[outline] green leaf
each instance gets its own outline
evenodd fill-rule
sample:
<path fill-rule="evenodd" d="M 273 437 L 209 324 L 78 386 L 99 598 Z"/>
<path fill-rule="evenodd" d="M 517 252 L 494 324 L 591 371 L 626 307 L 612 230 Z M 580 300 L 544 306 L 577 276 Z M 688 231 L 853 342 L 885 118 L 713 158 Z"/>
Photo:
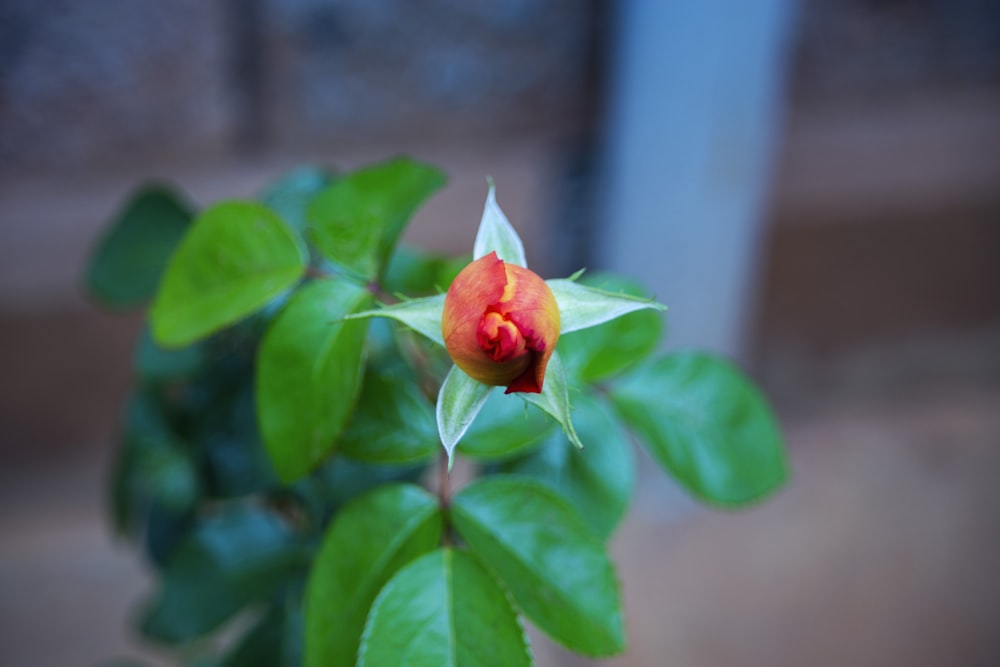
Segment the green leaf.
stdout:
<path fill-rule="evenodd" d="M 304 233 L 307 226 L 307 208 L 315 197 L 334 182 L 335 176 L 330 170 L 320 167 L 308 166 L 295 169 L 283 175 L 266 189 L 261 198 L 264 204 L 277 213 L 291 227 L 300 233 Z"/>
<path fill-rule="evenodd" d="M 549 360 L 541 393 L 518 393 L 520 397 L 527 402 L 535 405 L 554 418 L 562 427 L 568 439 L 578 448 L 584 448 L 572 424 L 567 380 L 559 354 L 555 352 Z"/>
<path fill-rule="evenodd" d="M 679 353 L 647 361 L 612 386 L 611 394 L 617 408 L 660 464 L 694 495 L 710 503 L 727 506 L 738 506 L 757 500 L 782 485 L 787 476 L 787 463 L 782 437 L 772 412 L 763 396 L 735 367 L 719 359 L 702 353 Z"/>
<path fill-rule="evenodd" d="M 453 366 L 441 386 L 436 407 L 436 418 L 441 441 L 447 453 L 450 468 L 455 447 L 485 403 L 492 388 L 468 376 L 457 366 Z"/>
<path fill-rule="evenodd" d="M 565 501 L 549 488 L 529 479 L 501 476 L 484 479 L 468 486 L 453 498 L 451 514 L 455 527 L 474 553 L 501 577 L 521 610 L 551 637 L 570 649 L 589 656 L 606 656 L 619 653 L 624 649 L 625 639 L 617 582 L 612 565 L 599 540 Z"/>
<path fill-rule="evenodd" d="M 219 663 L 219 667 L 300 667 L 303 663 L 303 650 L 304 620 L 302 590 L 304 586 L 299 577 L 295 576 L 278 597 L 283 598 L 274 601 L 260 620 L 244 634 L 240 640 Z"/>
<path fill-rule="evenodd" d="M 184 642 L 212 631 L 247 604 L 266 599 L 304 562 L 304 551 L 285 524 L 264 510 L 247 505 L 227 508 L 224 512 L 203 519 L 189 538 L 182 543 L 170 557 L 160 588 L 144 615 L 141 628 L 147 636 L 169 642 Z"/>
<path fill-rule="evenodd" d="M 308 255 L 302 240 L 271 211 L 260 204 L 234 201 L 215 205 L 197 218 L 171 258 L 150 314 L 154 337 L 162 346 L 181 347 L 204 337 L 253 313 L 296 283 L 305 271 Z"/>
<path fill-rule="evenodd" d="M 239 382 L 223 390 L 213 403 L 197 421 L 195 445 L 205 454 L 206 472 L 210 482 L 210 492 L 216 498 L 231 498 L 269 490 L 280 485 L 267 454 L 258 428 L 252 372 L 241 375 Z"/>
<path fill-rule="evenodd" d="M 500 260 L 524 267 L 527 265 L 523 242 L 496 202 L 494 185 L 490 181 L 489 190 L 480 224 L 474 244 L 473 258 L 478 259 L 495 251 Z"/>
<path fill-rule="evenodd" d="M 112 470 L 109 498 L 111 518 L 116 532 L 123 536 L 135 536 L 138 531 L 139 518 L 145 505 L 149 503 L 151 492 L 154 496 L 156 491 L 149 488 L 139 470 L 137 450 L 147 443 L 171 442 L 174 438 L 165 410 L 152 391 L 143 390 L 134 392 L 130 397 L 124 411 L 121 435 Z"/>
<path fill-rule="evenodd" d="M 160 571 L 164 571 L 179 546 L 190 534 L 195 522 L 195 516 L 192 510 L 180 512 L 168 509 L 156 503 L 150 503 L 146 509 L 144 524 L 143 546 L 151 564 Z"/>
<path fill-rule="evenodd" d="M 590 328 L 560 335 L 558 350 L 568 375 L 575 379 L 590 383 L 598 382 L 632 366 L 655 350 L 663 332 L 663 319 L 660 313 L 650 309 L 641 309 Z M 637 284 L 617 276 L 607 274 L 594 276 L 588 274 L 583 280 L 592 285 L 598 285 L 607 290 L 641 296 L 643 291 Z"/>
<path fill-rule="evenodd" d="M 164 406 L 151 391 L 141 391 L 133 395 L 127 408 L 120 449 L 118 453 L 112 475 L 111 492 L 112 509 L 116 530 L 122 535 L 136 535 L 140 516 L 153 504 L 172 513 L 184 513 L 200 499 L 202 490 L 200 474 L 189 448 L 173 431 L 168 421 Z"/>
<path fill-rule="evenodd" d="M 146 304 L 153 296 L 168 260 L 187 229 L 193 214 L 190 206 L 174 191 L 164 186 L 153 185 L 142 188 L 134 193 L 110 225 L 91 256 L 87 270 L 86 281 L 89 292 L 102 303 L 112 307 L 127 308 Z"/>
<path fill-rule="evenodd" d="M 439 444 L 433 407 L 420 391 L 417 376 L 401 362 L 384 369 L 370 368 L 365 376 L 364 385 L 356 410 L 341 438 L 340 447 L 342 453 L 355 460 L 373 463 L 408 463 L 426 460 L 438 453 Z"/>
<path fill-rule="evenodd" d="M 168 382 L 193 375 L 205 361 L 205 350 L 202 345 L 196 344 L 176 349 L 166 349 L 158 345 L 153 339 L 149 326 L 145 326 L 140 334 L 133 353 L 133 365 L 136 374 L 142 381 L 153 384 Z"/>
<path fill-rule="evenodd" d="M 341 321 L 345 315 L 367 308 L 371 302 L 371 294 L 363 288 L 345 280 L 318 280 L 299 290 L 265 334 L 258 353 L 256 382 L 258 417 L 262 436 L 275 469 L 282 480 L 291 481 L 307 473 L 331 453 L 350 416 L 360 390 L 366 321 Z"/>
<path fill-rule="evenodd" d="M 294 665 L 283 663 L 284 623 L 285 619 L 281 613 L 272 610 L 243 637 L 233 650 L 221 663 L 221 667 L 295 667 Z"/>
<path fill-rule="evenodd" d="M 630 501 L 634 484 L 634 461 L 628 435 L 604 402 L 587 395 L 575 396 L 573 418 L 586 444 L 585 450 L 574 449 L 562 432 L 553 433 L 541 448 L 505 467 L 505 471 L 531 477 L 555 490 L 573 506 L 579 515 L 599 537 L 607 539 L 623 517 Z M 463 452 L 467 452 L 467 447 L 463 444 Z"/>
<path fill-rule="evenodd" d="M 442 327 L 442 318 L 445 295 L 441 294 L 436 296 L 412 299 L 388 306 L 351 315 L 348 319 L 364 319 L 375 317 L 390 318 L 402 323 L 439 345 L 444 346 Z"/>
<path fill-rule="evenodd" d="M 422 252 L 401 244 L 392 256 L 382 281 L 383 290 L 392 294 L 403 294 L 411 296 L 431 295 L 445 292 L 459 271 L 469 263 L 471 256 L 466 256 L 453 258 Z"/>
<path fill-rule="evenodd" d="M 552 291 L 559 306 L 561 321 L 561 333 L 567 333 L 595 326 L 635 311 L 647 309 L 666 311 L 666 307 L 652 300 L 620 293 L 614 293 L 592 288 L 570 280 L 562 279 L 554 279 L 545 281 Z"/>
<path fill-rule="evenodd" d="M 426 555 L 401 570 L 390 582 L 379 596 L 368 619 L 358 667 L 381 667 L 390 665 L 404 667 L 531 667 L 533 663 L 528 643 L 515 612 L 511 607 L 504 591 L 490 573 L 469 553 L 453 549 L 442 549 Z"/>
<path fill-rule="evenodd" d="M 306 594 L 306 667 L 353 667 L 368 611 L 379 591 L 399 568 L 435 547 L 440 539 L 442 520 L 435 498 L 419 487 L 399 484 L 382 487 L 359 498 L 342 509 L 331 524 L 312 569 Z"/>
<path fill-rule="evenodd" d="M 553 433 L 555 424 L 546 414 L 536 407 L 510 395 L 505 395 L 502 388 L 497 387 L 490 390 L 487 401 L 463 437 L 461 450 L 463 455 L 487 461 L 506 459 L 524 450 L 540 443 Z"/>
<path fill-rule="evenodd" d="M 418 207 L 446 182 L 443 173 L 433 167 L 405 158 L 397 158 L 347 174 L 318 195 L 309 206 L 307 214 L 311 236 L 317 247 L 326 257 L 356 276 L 368 281 L 376 279 L 385 267 L 400 235 Z"/>
<path fill-rule="evenodd" d="M 426 466 L 419 464 L 400 465 L 370 464 L 355 461 L 343 456 L 334 456 L 320 467 L 314 474 L 299 481 L 293 486 L 293 494 L 312 512 L 317 522 L 327 522 L 330 512 L 338 512 L 341 507 L 368 492 L 391 483 L 420 483 Z"/>

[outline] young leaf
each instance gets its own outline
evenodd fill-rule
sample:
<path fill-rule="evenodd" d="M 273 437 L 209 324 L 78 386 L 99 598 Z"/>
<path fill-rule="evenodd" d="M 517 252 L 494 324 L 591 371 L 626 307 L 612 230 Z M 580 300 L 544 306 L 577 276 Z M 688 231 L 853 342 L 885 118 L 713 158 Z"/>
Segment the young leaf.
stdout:
<path fill-rule="evenodd" d="M 702 353 L 678 353 L 645 362 L 615 384 L 611 393 L 615 405 L 661 465 L 691 493 L 708 502 L 726 506 L 740 506 L 756 500 L 779 487 L 787 477 L 787 464 L 782 438 L 774 417 L 765 399 L 751 383 L 729 363 Z"/>
<path fill-rule="evenodd" d="M 450 467 L 455 446 L 465 433 L 486 401 L 492 388 L 473 379 L 466 374 L 457 366 L 453 366 L 444 380 L 439 393 L 436 409 L 436 417 L 441 441 L 447 453 Z"/>
<path fill-rule="evenodd" d="M 344 176 L 318 195 L 308 207 L 307 216 L 312 239 L 325 256 L 351 273 L 367 281 L 376 279 L 384 269 L 401 233 L 418 207 L 446 182 L 443 173 L 433 167 L 405 158 L 397 158 Z"/>
<path fill-rule="evenodd" d="M 355 460 L 373 463 L 408 463 L 425 460 L 438 453 L 439 443 L 433 407 L 419 390 L 416 376 L 400 363 L 388 369 L 369 369 L 365 376 L 364 384 L 357 408 L 341 438 L 340 449 L 343 454 Z"/>
<path fill-rule="evenodd" d="M 557 432 L 539 449 L 505 467 L 505 471 L 532 477 L 556 491 L 574 507 L 579 515 L 600 538 L 607 539 L 624 515 L 633 491 L 634 479 L 634 461 L 628 436 L 612 411 L 601 401 L 588 395 L 582 394 L 574 397 L 573 419 L 586 441 L 586 450 L 580 450 L 572 447 L 563 433 Z"/>
<path fill-rule="evenodd" d="M 600 542 L 574 511 L 551 489 L 530 479 L 502 476 L 483 479 L 465 488 L 453 498 L 451 514 L 455 527 L 474 553 L 501 577 L 521 610 L 552 638 L 574 651 L 591 656 L 606 656 L 619 653 L 624 649 L 625 640 L 617 582 L 612 565 Z"/>
<path fill-rule="evenodd" d="M 490 573 L 468 552 L 451 549 L 442 549 L 426 555 L 401 570 L 389 583 L 376 600 L 366 626 L 358 667 L 406 666 L 411 667 L 532 667 L 533 661 L 525 635 L 504 591 Z"/>
<path fill-rule="evenodd" d="M 308 256 L 304 243 L 272 212 L 258 203 L 233 201 L 215 205 L 197 218 L 170 260 L 150 314 L 154 339 L 165 347 L 178 347 L 187 345 L 251 314 L 297 282 L 305 270 Z"/>
<path fill-rule="evenodd" d="M 663 329 L 663 316 L 655 309 L 639 309 L 593 327 L 561 335 L 557 347 L 567 373 L 571 379 L 589 383 L 599 382 L 630 367 L 653 352 L 661 337 Z M 642 288 L 633 282 L 614 275 L 594 275 L 588 274 L 583 277 L 584 284 L 606 290 L 638 296 L 642 296 Z"/>
<path fill-rule="evenodd" d="M 522 399 L 537 406 L 555 419 L 562 427 L 568 439 L 577 447 L 582 449 L 583 445 L 574 428 L 570 415 L 571 411 L 566 376 L 558 353 L 554 353 L 549 361 L 541 394 L 518 393 Z"/>
<path fill-rule="evenodd" d="M 440 537 L 442 521 L 435 498 L 417 486 L 397 484 L 380 487 L 345 506 L 336 516 L 328 531 L 312 569 L 306 594 L 306 667 L 353 667 L 368 612 L 378 592 L 399 568 L 435 547 Z"/>
<path fill-rule="evenodd" d="M 666 310 L 665 306 L 652 300 L 624 294 L 613 293 L 595 289 L 567 279 L 553 279 L 546 282 L 552 291 L 559 306 L 561 321 L 561 333 L 567 333 L 598 325 L 634 311 L 646 309 Z"/>
<path fill-rule="evenodd" d="M 203 519 L 189 538 L 178 546 L 170 558 L 159 591 L 145 613 L 141 628 L 147 636 L 170 642 L 187 641 L 215 629 L 245 605 L 268 597 L 303 563 L 304 551 L 285 523 L 262 509 L 247 505 L 229 508 L 225 512 Z"/>
<path fill-rule="evenodd" d="M 380 317 L 393 319 L 402 323 L 441 346 L 444 344 L 441 324 L 445 295 L 441 294 L 436 296 L 412 299 L 388 306 L 351 315 L 348 319 L 364 319 L 374 317 Z"/>
<path fill-rule="evenodd" d="M 502 388 L 493 388 L 484 406 L 462 439 L 462 453 L 466 456 L 486 461 L 507 459 L 526 449 L 538 444 L 553 433 L 555 424 L 545 413 L 533 405 L 504 394 Z"/>
<path fill-rule="evenodd" d="M 299 290 L 265 334 L 258 352 L 256 383 L 258 416 L 262 436 L 275 469 L 281 479 L 291 481 L 305 474 L 331 453 L 350 415 L 361 387 L 361 374 L 366 321 L 341 320 L 345 315 L 367 308 L 371 302 L 371 295 L 367 290 L 348 281 L 319 280 Z"/>
<path fill-rule="evenodd" d="M 525 251 L 521 239 L 496 202 L 494 186 L 491 181 L 481 221 L 474 244 L 473 258 L 478 259 L 494 251 L 501 260 L 524 267 L 527 266 Z"/>
<path fill-rule="evenodd" d="M 89 261 L 86 278 L 87 287 L 91 294 L 107 306 L 125 308 L 143 305 L 154 295 L 167 261 L 186 231 L 193 215 L 191 208 L 177 193 L 164 186 L 146 186 L 133 194 L 99 242 Z"/>

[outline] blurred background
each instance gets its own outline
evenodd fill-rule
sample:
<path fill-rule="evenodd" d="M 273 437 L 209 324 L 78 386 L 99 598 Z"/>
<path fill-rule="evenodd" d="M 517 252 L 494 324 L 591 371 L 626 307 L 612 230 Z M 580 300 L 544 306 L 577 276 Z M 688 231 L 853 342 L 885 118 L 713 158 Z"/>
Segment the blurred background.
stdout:
<path fill-rule="evenodd" d="M 441 165 L 451 184 L 418 215 L 407 238 L 431 249 L 465 253 L 471 246 L 490 174 L 504 209 L 525 238 L 531 262 L 546 278 L 586 267 L 616 269 L 641 278 L 669 306 L 670 344 L 703 346 L 734 357 L 766 387 L 786 428 L 794 471 L 790 486 L 756 509 L 728 515 L 696 507 L 645 463 L 632 513 L 613 543 L 626 601 L 630 652 L 608 665 L 995 665 L 1000 643 L 1000 288 L 1000 4 L 990 0 L 769 0 L 754 3 L 569 0 L 103 0 L 0 1 L 0 665 L 87 665 L 116 654 L 165 659 L 129 632 L 125 620 L 151 586 L 138 554 L 112 539 L 104 517 L 104 484 L 139 318 L 101 312 L 82 295 L 80 275 L 88 252 L 130 189 L 149 179 L 172 181 L 198 203 L 251 195 L 288 168 L 305 163 L 353 166 L 403 153 Z M 587 664 L 538 641 L 538 663 L 554 667 Z"/>

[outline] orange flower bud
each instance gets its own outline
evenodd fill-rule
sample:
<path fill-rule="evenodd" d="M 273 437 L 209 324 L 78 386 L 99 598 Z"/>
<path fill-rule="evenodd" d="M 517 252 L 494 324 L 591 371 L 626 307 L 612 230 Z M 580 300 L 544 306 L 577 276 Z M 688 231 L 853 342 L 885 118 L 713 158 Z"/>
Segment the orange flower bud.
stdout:
<path fill-rule="evenodd" d="M 520 266 L 503 262 L 492 252 L 466 266 L 454 279 L 445 298 L 442 321 L 442 331 L 445 345 L 454 362 L 469 376 L 485 384 L 507 387 L 506 393 L 516 392 L 539 393 L 542 388 L 546 367 L 558 341 L 560 329 L 560 314 L 554 295 L 546 283 L 535 273 Z"/>

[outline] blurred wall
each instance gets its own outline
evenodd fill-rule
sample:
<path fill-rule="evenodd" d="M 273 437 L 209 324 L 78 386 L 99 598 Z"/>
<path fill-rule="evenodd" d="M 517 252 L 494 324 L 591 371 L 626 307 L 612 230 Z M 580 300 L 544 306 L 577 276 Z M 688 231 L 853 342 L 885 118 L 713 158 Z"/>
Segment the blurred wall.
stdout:
<path fill-rule="evenodd" d="M 587 0 L 508 1 L 470 0 L 178 0 L 167 4 L 153 0 L 95 2 L 7 0 L 0 7 L 0 170 L 92 168 L 110 160 L 139 165 L 143 155 L 155 163 L 169 156 L 186 160 L 236 148 L 335 148 L 410 140 L 416 135 L 448 139 L 577 126 L 588 99 L 588 60 L 595 12 Z"/>

